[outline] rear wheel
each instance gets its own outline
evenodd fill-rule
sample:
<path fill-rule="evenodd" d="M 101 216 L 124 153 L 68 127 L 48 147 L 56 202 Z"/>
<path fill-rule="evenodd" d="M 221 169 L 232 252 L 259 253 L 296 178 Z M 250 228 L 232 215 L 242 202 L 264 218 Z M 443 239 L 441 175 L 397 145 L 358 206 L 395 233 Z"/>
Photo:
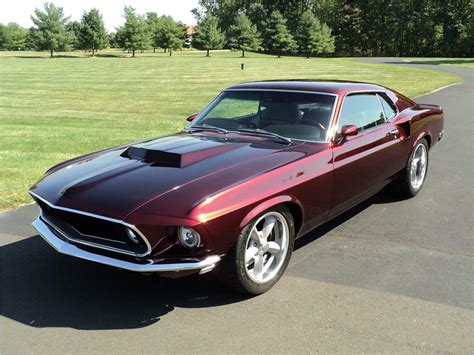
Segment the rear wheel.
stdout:
<path fill-rule="evenodd" d="M 221 278 L 228 285 L 241 292 L 254 295 L 266 292 L 278 281 L 286 269 L 292 254 L 295 236 L 295 231 L 293 218 L 289 210 L 282 206 L 277 206 L 261 214 L 244 227 L 237 239 L 235 244 L 222 263 Z"/>
<path fill-rule="evenodd" d="M 412 152 L 406 168 L 399 182 L 398 187 L 400 194 L 406 197 L 414 197 L 421 189 L 425 180 L 428 167 L 429 156 L 428 155 L 428 145 L 426 139 L 421 139 L 416 145 Z"/>

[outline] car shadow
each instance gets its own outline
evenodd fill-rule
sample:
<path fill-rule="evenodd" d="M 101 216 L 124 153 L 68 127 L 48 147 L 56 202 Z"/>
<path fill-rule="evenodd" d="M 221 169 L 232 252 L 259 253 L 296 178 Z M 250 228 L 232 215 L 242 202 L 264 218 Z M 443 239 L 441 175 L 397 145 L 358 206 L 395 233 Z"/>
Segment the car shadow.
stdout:
<path fill-rule="evenodd" d="M 86 330 L 109 329 L 129 329 L 145 327 L 160 321 L 162 317 L 176 308 L 207 308 L 244 301 L 250 297 L 233 292 L 219 283 L 212 274 L 174 279 L 163 278 L 155 275 L 148 276 L 122 271 L 58 254 L 37 235 L 3 246 L 0 250 L 1 267 L 0 272 L 0 315 L 33 327 L 66 327 Z M 394 203 L 397 199 L 386 193 L 380 193 L 367 201 L 295 241 L 297 250 L 323 235 L 374 203 Z"/>
<path fill-rule="evenodd" d="M 1 247 L 1 272 L 0 276 L 1 292 L 0 315 L 34 327 L 67 327 L 86 330 L 99 329 L 128 329 L 145 327 L 157 322 L 176 307 L 193 308 L 212 307 L 246 300 L 245 296 L 232 292 L 214 280 L 212 275 L 193 276 L 177 279 L 167 279 L 153 275 L 147 276 L 114 269 L 58 254 L 39 237 L 35 236 Z"/>
<path fill-rule="evenodd" d="M 369 207 L 374 204 L 386 204 L 399 202 L 407 199 L 399 196 L 390 185 L 375 195 L 333 219 L 307 233 L 296 240 L 294 248 L 295 251 L 318 239 L 352 218 Z"/>

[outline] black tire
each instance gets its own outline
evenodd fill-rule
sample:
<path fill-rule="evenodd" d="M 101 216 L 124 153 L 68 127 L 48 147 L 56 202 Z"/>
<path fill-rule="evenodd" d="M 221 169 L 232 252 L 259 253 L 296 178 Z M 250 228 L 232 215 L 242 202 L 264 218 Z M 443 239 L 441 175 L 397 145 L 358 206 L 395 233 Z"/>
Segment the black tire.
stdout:
<path fill-rule="evenodd" d="M 271 289 L 285 272 L 290 260 L 294 246 L 295 236 L 295 229 L 293 217 L 289 209 L 284 206 L 279 205 L 271 208 L 262 213 L 245 226 L 237 238 L 233 246 L 229 252 L 220 263 L 218 271 L 218 277 L 224 284 L 239 292 L 250 295 L 256 295 L 264 293 Z M 245 254 L 250 232 L 255 223 L 263 216 L 270 212 L 279 212 L 284 218 L 288 226 L 289 236 L 287 251 L 285 258 L 280 268 L 273 278 L 267 282 L 261 283 L 255 282 L 247 275 L 245 261 Z"/>
<path fill-rule="evenodd" d="M 426 179 L 426 175 L 428 171 L 429 159 L 429 147 L 427 142 L 424 138 L 418 141 L 413 150 L 408 161 L 407 165 L 400 178 L 397 182 L 396 187 L 398 194 L 402 197 L 406 198 L 410 198 L 416 196 L 422 188 Z M 411 168 L 415 154 L 420 145 L 423 145 L 426 152 L 426 159 L 425 170 L 422 181 L 420 186 L 415 186 L 411 177 Z"/>

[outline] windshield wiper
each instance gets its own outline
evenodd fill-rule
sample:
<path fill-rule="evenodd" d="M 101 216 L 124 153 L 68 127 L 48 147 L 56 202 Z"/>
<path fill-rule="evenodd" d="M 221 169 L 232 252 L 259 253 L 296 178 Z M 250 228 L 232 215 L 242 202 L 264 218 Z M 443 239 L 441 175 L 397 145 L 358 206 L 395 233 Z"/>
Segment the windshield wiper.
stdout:
<path fill-rule="evenodd" d="M 201 130 L 207 130 L 220 132 L 228 135 L 229 131 L 223 128 L 218 127 L 206 124 L 201 124 L 203 125 L 192 126 L 188 128 L 185 128 L 184 131 L 189 132 Z"/>
<path fill-rule="evenodd" d="M 288 144 L 291 144 L 292 140 L 291 139 L 272 132 L 260 129 L 253 129 L 243 128 L 236 131 L 246 133 L 257 135 L 271 137 L 273 137 L 281 140 Z"/>

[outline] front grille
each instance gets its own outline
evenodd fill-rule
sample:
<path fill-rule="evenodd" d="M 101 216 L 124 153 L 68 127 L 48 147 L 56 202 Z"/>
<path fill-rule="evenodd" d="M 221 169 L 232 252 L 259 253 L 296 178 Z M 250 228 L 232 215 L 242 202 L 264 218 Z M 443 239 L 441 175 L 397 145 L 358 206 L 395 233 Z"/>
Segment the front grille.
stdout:
<path fill-rule="evenodd" d="M 42 211 L 41 218 L 58 232 L 62 238 L 74 243 L 130 255 L 139 256 L 144 256 L 150 251 L 147 244 L 141 235 L 138 244 L 133 243 L 128 237 L 126 233 L 127 226 L 121 223 L 60 209 L 47 204 L 43 200 L 35 199 Z"/>

